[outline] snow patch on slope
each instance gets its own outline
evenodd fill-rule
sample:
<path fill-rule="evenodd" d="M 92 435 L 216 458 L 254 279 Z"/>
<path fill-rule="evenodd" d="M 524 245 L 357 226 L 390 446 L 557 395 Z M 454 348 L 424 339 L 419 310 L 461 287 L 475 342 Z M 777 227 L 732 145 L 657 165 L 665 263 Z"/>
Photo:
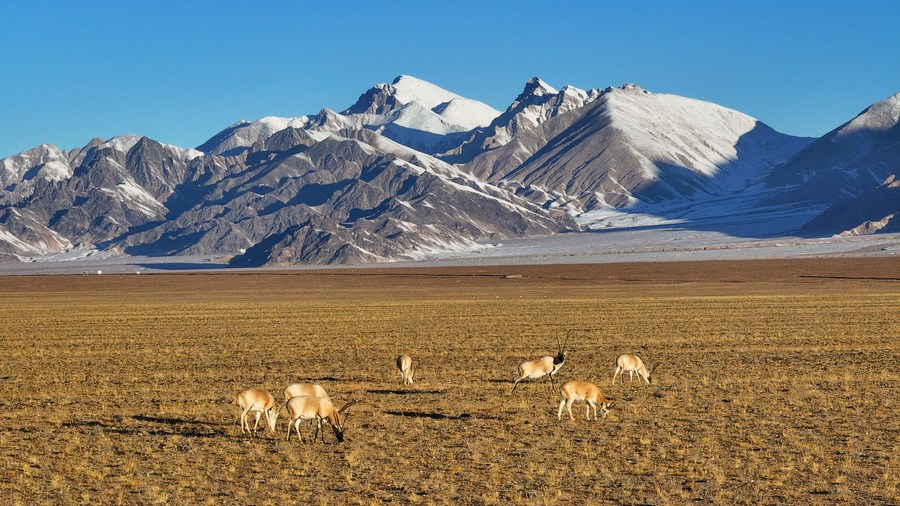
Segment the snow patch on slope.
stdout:
<path fill-rule="evenodd" d="M 21 181 L 30 170 L 38 169 L 34 176 L 43 178 L 49 181 L 61 181 L 72 177 L 72 170 L 69 166 L 65 154 L 55 146 L 48 144 L 44 144 L 15 155 L 0 160 L 0 181 L 4 186 Z"/>

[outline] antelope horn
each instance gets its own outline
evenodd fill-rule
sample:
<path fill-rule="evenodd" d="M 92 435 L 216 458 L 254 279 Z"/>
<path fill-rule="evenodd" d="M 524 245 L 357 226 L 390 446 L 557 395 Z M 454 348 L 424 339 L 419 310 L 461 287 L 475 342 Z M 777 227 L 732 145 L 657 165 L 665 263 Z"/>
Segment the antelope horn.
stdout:
<path fill-rule="evenodd" d="M 652 368 L 648 374 L 648 376 L 653 374 L 652 373 L 659 367 L 660 364 L 659 363 L 655 364 L 653 368 Z"/>
<path fill-rule="evenodd" d="M 607 411 L 609 409 L 616 404 L 617 401 L 612 401 L 607 403 L 606 407 Z"/>
<path fill-rule="evenodd" d="M 359 402 L 359 400 L 355 400 L 351 401 L 346 404 L 341 408 L 338 411 L 339 414 L 343 414 L 344 410 L 345 410 L 352 405 Z"/>

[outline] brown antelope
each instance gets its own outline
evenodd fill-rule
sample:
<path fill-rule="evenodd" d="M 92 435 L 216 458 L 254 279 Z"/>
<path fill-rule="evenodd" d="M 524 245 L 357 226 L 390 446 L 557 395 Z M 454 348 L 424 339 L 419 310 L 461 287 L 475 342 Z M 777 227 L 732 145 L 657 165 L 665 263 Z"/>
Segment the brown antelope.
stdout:
<path fill-rule="evenodd" d="M 406 355 L 401 355 L 396 360 L 396 365 L 400 372 L 401 378 L 399 384 L 412 384 L 415 368 L 412 367 L 412 360 L 410 356 Z"/>
<path fill-rule="evenodd" d="M 656 366 L 652 370 L 648 371 L 641 358 L 636 355 L 626 354 L 622 354 L 617 357 L 616 362 L 617 366 L 614 373 L 612 384 L 615 384 L 616 378 L 621 374 L 622 381 L 624 384 L 624 372 L 629 372 L 630 381 L 633 381 L 633 377 L 635 373 L 641 378 L 649 384 L 651 383 L 651 373 L 655 370 Z"/>
<path fill-rule="evenodd" d="M 572 380 L 562 384 L 560 392 L 563 398 L 560 402 L 558 413 L 558 419 L 561 419 L 564 405 L 568 411 L 571 420 L 575 420 L 572 411 L 572 404 L 576 401 L 584 401 L 586 404 L 586 418 L 591 421 L 591 409 L 593 409 L 594 420 L 597 421 L 597 406 L 601 406 L 601 415 L 604 420 L 607 417 L 609 410 L 615 403 L 607 400 L 600 389 L 597 385 L 587 381 L 577 380 Z"/>
<path fill-rule="evenodd" d="M 545 356 L 534 360 L 523 362 L 518 366 L 518 378 L 514 381 L 514 386 L 511 393 L 514 393 L 520 381 L 527 379 L 537 379 L 545 376 L 549 376 L 551 391 L 553 388 L 553 375 L 561 368 L 565 361 L 565 344 L 567 344 L 568 338 L 566 339 L 566 343 L 561 345 L 557 336 L 558 352 L 556 356 Z"/>
<path fill-rule="evenodd" d="M 294 383 L 285 388 L 284 393 L 285 401 L 287 401 L 294 397 L 304 395 L 315 397 L 322 397 L 327 398 L 329 397 L 324 388 L 317 384 L 301 383 Z"/>
<path fill-rule="evenodd" d="M 239 393 L 236 400 L 242 410 L 240 417 L 241 427 L 242 433 L 247 432 L 254 434 L 258 426 L 261 414 L 265 414 L 266 419 L 268 426 L 270 432 L 275 432 L 275 427 L 279 412 L 276 408 L 276 402 L 273 396 L 267 390 L 256 388 L 250 388 Z M 251 432 L 249 425 L 248 413 L 255 413 L 255 424 Z"/>
<path fill-rule="evenodd" d="M 338 442 L 344 442 L 344 431 L 349 414 L 342 418 L 343 412 L 350 406 L 359 401 L 350 401 L 337 411 L 329 398 L 302 395 L 293 397 L 285 403 L 290 417 L 287 438 L 289 442 L 292 428 L 303 443 L 299 428 L 300 420 L 316 420 L 316 431 L 313 438 L 313 444 L 322 429 L 322 442 L 325 443 L 324 432 L 322 421 L 327 420 L 331 426 Z"/>

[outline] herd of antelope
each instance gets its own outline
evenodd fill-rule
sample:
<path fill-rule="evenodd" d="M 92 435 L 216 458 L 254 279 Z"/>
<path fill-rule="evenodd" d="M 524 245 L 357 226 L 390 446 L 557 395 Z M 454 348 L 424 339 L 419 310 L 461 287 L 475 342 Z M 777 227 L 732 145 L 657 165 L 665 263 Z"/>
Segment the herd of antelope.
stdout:
<path fill-rule="evenodd" d="M 241 407 L 240 421 L 242 433 L 255 434 L 261 419 L 264 415 L 269 432 L 275 433 L 276 422 L 282 409 L 286 410 L 290 418 L 287 433 L 288 442 L 293 430 L 301 443 L 300 423 L 304 420 L 313 420 L 317 426 L 312 440 L 314 444 L 320 432 L 323 445 L 325 441 L 324 422 L 328 422 L 338 442 L 343 442 L 346 422 L 350 415 L 344 412 L 358 400 L 348 402 L 337 410 L 324 388 L 317 384 L 297 383 L 284 388 L 284 404 L 277 402 L 269 391 L 259 388 L 251 388 L 240 392 L 234 402 Z M 569 380 L 560 386 L 561 399 L 558 410 L 558 419 L 562 419 L 564 408 L 573 421 L 572 404 L 577 401 L 585 402 L 587 420 L 598 420 L 598 406 L 600 411 L 599 418 L 605 419 L 615 402 L 607 399 L 598 385 L 585 380 Z M 553 377 L 565 363 L 565 348 L 568 342 L 560 343 L 557 337 L 557 356 L 546 356 L 520 363 L 511 393 L 515 392 L 520 382 L 526 379 L 537 379 L 547 376 L 552 390 L 554 386 Z M 649 370 L 639 356 L 630 354 L 622 354 L 617 357 L 612 385 L 619 377 L 624 384 L 624 372 L 628 373 L 631 382 L 636 375 L 650 385 L 653 369 Z M 400 374 L 400 385 L 412 384 L 415 371 L 410 355 L 400 355 L 395 362 Z M 249 417 L 255 414 L 255 422 L 251 430 Z"/>

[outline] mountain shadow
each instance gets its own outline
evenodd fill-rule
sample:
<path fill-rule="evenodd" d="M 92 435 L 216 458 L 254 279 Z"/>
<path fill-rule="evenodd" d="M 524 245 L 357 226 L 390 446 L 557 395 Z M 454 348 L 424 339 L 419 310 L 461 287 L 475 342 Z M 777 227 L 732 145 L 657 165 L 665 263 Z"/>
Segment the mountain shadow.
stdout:
<path fill-rule="evenodd" d="M 720 233 L 737 237 L 757 239 L 796 235 L 801 227 L 825 208 L 824 203 L 804 198 L 787 198 L 795 191 L 796 185 L 768 186 L 764 182 L 774 168 L 783 165 L 784 160 L 766 158 L 767 142 L 760 142 L 772 129 L 758 121 L 754 128 L 741 136 L 735 146 L 736 156 L 729 164 L 720 166 L 715 174 L 708 176 L 686 166 L 666 161 L 654 161 L 657 171 L 656 179 L 638 185 L 631 193 L 641 202 L 617 209 L 622 213 L 637 218 L 641 215 L 659 218 L 661 222 L 646 224 L 637 219 L 634 227 L 617 226 L 606 230 L 691 230 Z M 741 166 L 740 161 L 747 160 L 761 160 L 757 167 Z M 804 147 L 801 142 L 792 157 Z M 605 231 L 601 224 L 596 233 Z"/>

